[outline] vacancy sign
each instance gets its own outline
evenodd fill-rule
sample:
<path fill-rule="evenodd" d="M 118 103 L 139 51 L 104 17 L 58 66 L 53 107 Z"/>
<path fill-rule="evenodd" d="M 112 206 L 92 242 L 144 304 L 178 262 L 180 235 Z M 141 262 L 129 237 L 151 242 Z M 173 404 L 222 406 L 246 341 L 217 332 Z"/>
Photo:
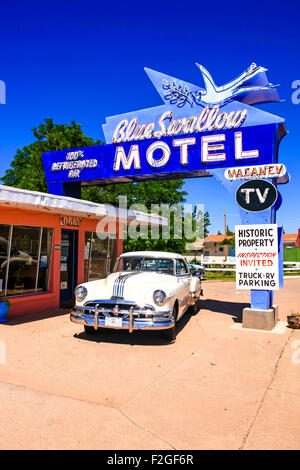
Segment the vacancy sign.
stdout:
<path fill-rule="evenodd" d="M 277 224 L 261 224 L 259 225 L 239 225 L 235 227 L 236 274 L 236 289 L 267 290 L 279 290 L 279 272 L 278 249 L 278 233 Z"/>
<path fill-rule="evenodd" d="M 284 176 L 286 173 L 286 168 L 284 164 L 278 164 L 258 165 L 247 166 L 231 168 L 226 169 L 224 173 L 225 178 L 230 181 L 247 179 L 268 178 L 278 178 Z"/>

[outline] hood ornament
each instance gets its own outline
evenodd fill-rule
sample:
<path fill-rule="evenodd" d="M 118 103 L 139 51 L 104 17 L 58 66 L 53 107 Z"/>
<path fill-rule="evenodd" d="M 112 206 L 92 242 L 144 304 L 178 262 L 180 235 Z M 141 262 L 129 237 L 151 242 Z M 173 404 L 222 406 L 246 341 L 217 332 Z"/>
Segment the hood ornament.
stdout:
<path fill-rule="evenodd" d="M 117 304 L 113 309 L 112 312 L 114 315 L 118 315 L 119 311 L 119 308 Z"/>

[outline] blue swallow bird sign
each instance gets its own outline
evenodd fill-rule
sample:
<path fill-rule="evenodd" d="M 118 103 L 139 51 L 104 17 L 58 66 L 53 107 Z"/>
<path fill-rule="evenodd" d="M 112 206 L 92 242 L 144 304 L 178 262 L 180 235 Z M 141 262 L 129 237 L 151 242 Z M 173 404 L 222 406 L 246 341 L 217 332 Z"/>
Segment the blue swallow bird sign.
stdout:
<path fill-rule="evenodd" d="M 188 178 L 214 175 L 218 169 L 223 171 L 228 168 L 247 165 L 265 165 L 277 162 L 278 144 L 286 132 L 284 119 L 251 106 L 257 103 L 280 100 L 276 87 L 269 82 L 266 75 L 266 69 L 253 63 L 250 67 L 237 78 L 222 86 L 217 86 L 208 71 L 201 65 L 197 64 L 202 74 L 205 88 L 200 87 L 147 68 L 145 70 L 164 103 L 160 106 L 108 117 L 103 127 L 106 145 L 50 152 L 43 155 L 43 161 L 49 190 L 57 194 L 77 195 L 81 184 L 105 184 L 167 178 Z"/>

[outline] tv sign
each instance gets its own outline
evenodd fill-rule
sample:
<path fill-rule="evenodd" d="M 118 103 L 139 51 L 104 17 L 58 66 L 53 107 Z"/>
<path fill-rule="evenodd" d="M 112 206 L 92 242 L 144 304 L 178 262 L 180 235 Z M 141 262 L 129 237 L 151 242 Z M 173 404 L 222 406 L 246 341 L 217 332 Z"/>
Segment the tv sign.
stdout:
<path fill-rule="evenodd" d="M 236 193 L 236 200 L 239 206 L 244 209 L 248 211 L 255 212 L 260 212 L 265 210 L 273 206 L 277 199 L 278 194 L 276 188 L 273 184 L 266 180 L 260 179 L 255 180 L 250 180 L 243 183 L 238 189 Z"/>

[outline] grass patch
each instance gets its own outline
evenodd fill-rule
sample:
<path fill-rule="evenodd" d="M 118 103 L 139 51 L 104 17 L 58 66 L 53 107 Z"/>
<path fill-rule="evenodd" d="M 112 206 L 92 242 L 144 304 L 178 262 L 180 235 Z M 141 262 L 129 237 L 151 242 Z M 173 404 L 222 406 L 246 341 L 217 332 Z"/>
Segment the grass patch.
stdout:
<path fill-rule="evenodd" d="M 230 271 L 220 272 L 221 271 L 216 272 L 210 271 L 206 271 L 206 274 L 204 279 L 209 280 L 211 279 L 214 280 L 234 281 L 236 279 L 235 272 Z"/>
<path fill-rule="evenodd" d="M 204 280 L 216 280 L 231 281 L 235 281 L 236 277 L 236 276 L 235 272 L 230 271 L 220 272 L 206 271 L 206 276 L 205 274 Z M 300 276 L 300 270 L 298 271 L 284 271 L 284 276 Z"/>

